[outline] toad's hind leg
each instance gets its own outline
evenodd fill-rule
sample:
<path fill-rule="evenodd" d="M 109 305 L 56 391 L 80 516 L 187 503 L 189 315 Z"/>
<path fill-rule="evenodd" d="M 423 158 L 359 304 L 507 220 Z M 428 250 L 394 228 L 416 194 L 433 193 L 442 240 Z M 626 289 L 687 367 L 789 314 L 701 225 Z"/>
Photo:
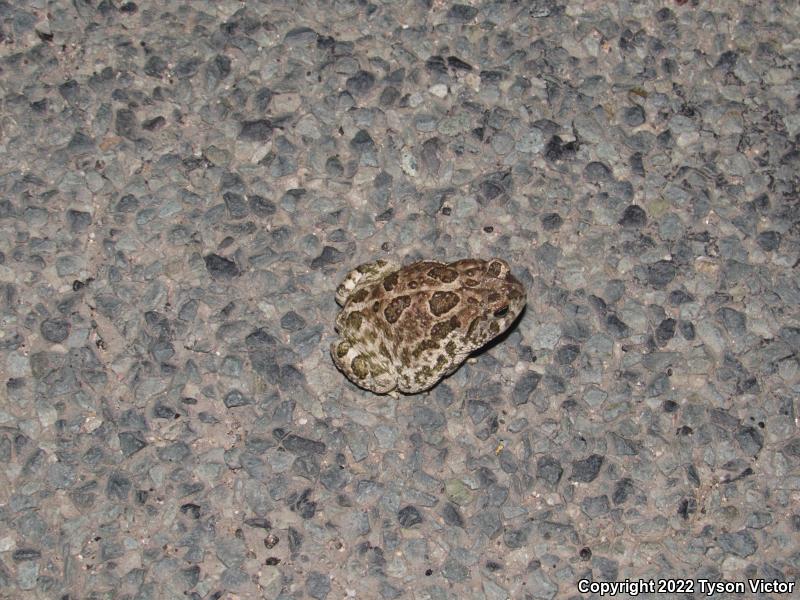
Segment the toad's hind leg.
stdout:
<path fill-rule="evenodd" d="M 401 365 L 398 369 L 398 390 L 407 394 L 415 394 L 429 389 L 436 385 L 440 380 L 456 371 L 469 355 L 468 351 L 457 343 L 460 334 L 457 329 L 443 336 L 438 338 L 433 332 L 428 338 L 420 341 L 410 353 L 414 360 Z"/>
<path fill-rule="evenodd" d="M 361 264 L 349 272 L 337 288 L 336 293 L 336 301 L 342 307 L 357 288 L 371 285 L 379 281 L 391 273 L 399 269 L 397 264 L 381 259 L 373 262 Z"/>
<path fill-rule="evenodd" d="M 352 382 L 361 387 L 378 394 L 390 393 L 396 388 L 397 380 L 396 372 L 390 358 L 369 348 L 360 341 L 351 341 L 342 339 L 331 344 L 330 351 L 334 363 Z"/>

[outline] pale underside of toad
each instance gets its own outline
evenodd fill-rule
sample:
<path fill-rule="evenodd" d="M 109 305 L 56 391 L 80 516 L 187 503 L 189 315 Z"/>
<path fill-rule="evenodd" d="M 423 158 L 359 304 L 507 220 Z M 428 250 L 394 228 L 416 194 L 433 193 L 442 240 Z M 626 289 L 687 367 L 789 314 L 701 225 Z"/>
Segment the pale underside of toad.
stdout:
<path fill-rule="evenodd" d="M 510 273 L 509 265 L 501 259 L 466 259 L 448 263 L 421 261 L 402 268 L 385 260 L 364 264 L 351 271 L 337 288 L 336 300 L 343 307 L 336 319 L 336 329 L 340 337 L 330 347 L 334 363 L 348 378 L 359 386 L 379 394 L 399 392 L 411 394 L 429 389 L 444 377 L 454 372 L 470 354 L 498 336 L 512 324 L 526 305 L 525 287 Z"/>

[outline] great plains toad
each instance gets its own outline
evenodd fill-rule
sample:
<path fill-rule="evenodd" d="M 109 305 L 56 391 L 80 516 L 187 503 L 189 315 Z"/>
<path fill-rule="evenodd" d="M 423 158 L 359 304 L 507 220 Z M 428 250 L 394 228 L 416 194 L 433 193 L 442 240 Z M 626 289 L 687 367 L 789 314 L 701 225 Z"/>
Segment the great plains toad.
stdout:
<path fill-rule="evenodd" d="M 515 320 L 525 306 L 526 294 L 524 287 L 510 272 L 510 266 L 500 258 L 487 260 L 466 259 L 448 263 L 429 261 L 417 262 L 402 268 L 383 259 L 360 265 L 350 272 L 337 288 L 336 299 L 342 309 L 336 319 L 336 329 L 340 337 L 330 347 L 334 363 L 348 378 L 359 386 L 379 394 L 399 391 L 410 395 L 433 387 L 439 380 L 455 371 L 469 355 L 506 330 Z"/>

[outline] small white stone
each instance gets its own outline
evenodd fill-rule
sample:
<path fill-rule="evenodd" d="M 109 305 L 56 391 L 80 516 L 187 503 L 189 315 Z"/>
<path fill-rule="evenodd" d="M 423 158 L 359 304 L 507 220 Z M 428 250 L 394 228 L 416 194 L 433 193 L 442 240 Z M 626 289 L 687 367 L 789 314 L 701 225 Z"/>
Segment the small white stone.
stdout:
<path fill-rule="evenodd" d="M 37 414 L 41 428 L 47 428 L 51 426 L 56 422 L 58 415 L 55 408 L 43 402 L 37 402 Z"/>
<path fill-rule="evenodd" d="M 775 68 L 769 70 L 765 78 L 766 82 L 771 85 L 781 85 L 787 83 L 793 76 L 793 70 L 786 68 Z"/>
<path fill-rule="evenodd" d="M 405 148 L 401 152 L 401 167 L 403 171 L 408 175 L 412 177 L 416 177 L 418 172 L 417 169 L 417 163 L 416 159 L 409 149 Z"/>
<path fill-rule="evenodd" d="M 634 266 L 632 260 L 628 257 L 623 257 L 619 262 L 617 266 L 617 270 L 620 274 L 624 274 L 631 270 Z"/>
<path fill-rule="evenodd" d="M 445 98 L 448 93 L 448 87 L 444 84 L 435 84 L 428 89 L 429 93 L 439 98 Z"/>
<path fill-rule="evenodd" d="M 278 94 L 272 97 L 272 109 L 278 113 L 291 113 L 296 111 L 300 107 L 302 100 L 299 94 L 293 93 L 287 93 L 283 94 Z"/>
<path fill-rule="evenodd" d="M 98 428 L 102 424 L 102 420 L 92 414 L 91 416 L 87 417 L 84 423 L 83 427 L 84 431 L 90 433 Z"/>
<path fill-rule="evenodd" d="M 30 360 L 26 355 L 15 352 L 10 352 L 6 360 L 6 366 L 9 377 L 23 377 L 30 374 Z"/>

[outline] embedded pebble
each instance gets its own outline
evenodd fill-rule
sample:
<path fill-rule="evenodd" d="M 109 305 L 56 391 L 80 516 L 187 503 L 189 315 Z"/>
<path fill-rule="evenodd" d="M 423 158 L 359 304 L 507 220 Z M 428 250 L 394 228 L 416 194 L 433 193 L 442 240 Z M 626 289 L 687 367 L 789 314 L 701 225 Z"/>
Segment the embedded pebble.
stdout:
<path fill-rule="evenodd" d="M 43 338 L 49 342 L 58 343 L 63 342 L 69 336 L 70 328 L 70 324 L 68 321 L 61 319 L 46 319 L 41 323 L 40 330 Z"/>
<path fill-rule="evenodd" d="M 447 86 L 444 84 L 437 84 L 430 87 L 428 91 L 433 95 L 439 98 L 444 98 L 447 96 L 448 90 Z"/>

